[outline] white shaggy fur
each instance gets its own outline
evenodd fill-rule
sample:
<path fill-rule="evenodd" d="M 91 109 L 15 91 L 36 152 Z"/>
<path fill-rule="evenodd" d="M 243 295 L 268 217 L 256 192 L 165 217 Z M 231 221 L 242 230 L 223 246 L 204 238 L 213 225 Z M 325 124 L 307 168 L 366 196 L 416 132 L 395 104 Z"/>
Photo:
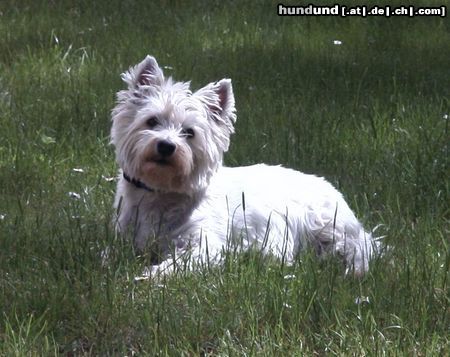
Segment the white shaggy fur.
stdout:
<path fill-rule="evenodd" d="M 116 150 L 117 161 L 121 169 L 116 195 L 117 229 L 123 234 L 131 235 L 137 250 L 142 252 L 148 245 L 163 254 L 162 262 L 152 267 L 153 272 L 168 272 L 173 270 L 180 258 L 189 257 L 189 266 L 204 262 L 219 262 L 224 250 L 231 246 L 245 249 L 255 247 L 291 262 L 307 243 L 313 246 L 318 254 L 336 253 L 343 258 L 348 270 L 360 276 L 368 270 L 370 260 L 377 246 L 371 234 L 365 231 L 339 192 L 329 183 L 322 178 L 277 166 L 258 165 L 234 168 L 222 167 L 223 154 L 229 149 L 230 135 L 234 132 L 235 112 L 234 97 L 230 80 L 226 79 L 210 84 L 195 92 L 190 92 L 189 83 L 174 82 L 171 78 L 165 79 L 162 71 L 153 57 L 147 56 L 142 62 L 121 76 L 129 87 L 117 94 L 117 105 L 113 111 L 111 138 Z"/>

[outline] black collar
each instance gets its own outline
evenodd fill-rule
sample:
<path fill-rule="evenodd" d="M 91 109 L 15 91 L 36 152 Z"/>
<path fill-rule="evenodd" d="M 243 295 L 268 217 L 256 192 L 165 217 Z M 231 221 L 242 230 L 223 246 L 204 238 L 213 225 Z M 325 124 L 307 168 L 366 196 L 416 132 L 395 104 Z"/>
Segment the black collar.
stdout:
<path fill-rule="evenodd" d="M 144 189 L 149 192 L 154 192 L 156 191 L 152 188 L 148 186 L 138 179 L 132 178 L 129 176 L 124 172 L 123 171 L 123 176 L 125 180 L 134 185 L 135 187 Z"/>

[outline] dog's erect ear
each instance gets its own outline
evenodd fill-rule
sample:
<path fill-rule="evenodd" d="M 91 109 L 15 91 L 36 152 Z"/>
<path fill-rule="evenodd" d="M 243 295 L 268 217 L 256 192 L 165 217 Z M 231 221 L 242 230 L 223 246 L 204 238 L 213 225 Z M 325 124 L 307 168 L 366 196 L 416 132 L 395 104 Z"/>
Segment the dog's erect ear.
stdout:
<path fill-rule="evenodd" d="M 219 101 L 219 115 L 223 117 L 228 117 L 228 118 L 232 117 L 234 123 L 235 119 L 235 114 L 234 116 L 235 108 L 235 101 L 231 81 L 230 79 L 222 79 L 221 81 L 217 82 L 213 88 L 213 90 L 217 93 Z"/>
<path fill-rule="evenodd" d="M 134 88 L 138 86 L 149 85 L 160 85 L 164 80 L 164 75 L 155 58 L 151 56 L 147 55 L 145 59 L 140 63 L 126 72 L 122 74 L 122 79 L 128 84 L 129 88 Z"/>
<path fill-rule="evenodd" d="M 211 115 L 212 119 L 225 124 L 232 130 L 234 124 L 236 120 L 235 107 L 235 101 L 231 81 L 230 79 L 223 79 L 218 82 L 211 83 L 197 91 L 194 95 L 198 96 L 203 101 Z"/>

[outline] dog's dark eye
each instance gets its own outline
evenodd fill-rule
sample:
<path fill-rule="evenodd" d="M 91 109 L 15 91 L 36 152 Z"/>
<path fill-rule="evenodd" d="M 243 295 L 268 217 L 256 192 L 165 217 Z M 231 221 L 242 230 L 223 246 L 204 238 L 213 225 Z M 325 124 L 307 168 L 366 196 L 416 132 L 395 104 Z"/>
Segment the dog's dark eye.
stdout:
<path fill-rule="evenodd" d="M 193 138 L 195 135 L 195 133 L 193 129 L 191 128 L 187 128 L 182 131 L 182 132 L 185 137 L 189 138 Z"/>
<path fill-rule="evenodd" d="M 157 125 L 159 124 L 158 118 L 155 116 L 153 116 L 149 118 L 146 121 L 146 123 L 149 128 L 153 128 Z"/>

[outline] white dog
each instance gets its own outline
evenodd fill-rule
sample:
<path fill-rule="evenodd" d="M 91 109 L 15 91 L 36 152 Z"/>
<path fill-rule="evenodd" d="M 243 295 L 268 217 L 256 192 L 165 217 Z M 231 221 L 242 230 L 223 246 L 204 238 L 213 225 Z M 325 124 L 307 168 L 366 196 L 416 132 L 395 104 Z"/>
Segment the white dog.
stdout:
<path fill-rule="evenodd" d="M 162 254 L 162 260 L 150 270 L 156 273 L 170 272 L 182 262 L 190 267 L 206 262 L 219 262 L 224 251 L 232 246 L 242 249 L 256 248 L 291 262 L 307 244 L 313 245 L 318 254 L 336 253 L 343 258 L 348 271 L 360 276 L 368 270 L 369 262 L 378 245 L 370 233 L 366 232 L 339 192 L 329 183 L 322 178 L 277 166 L 258 165 L 232 168 L 222 166 L 223 154 L 228 150 L 236 119 L 234 97 L 230 79 L 225 79 L 208 85 L 192 93 L 188 83 L 175 82 L 170 78 L 165 78 L 154 57 L 147 56 L 142 62 L 121 76 L 129 88 L 117 93 L 117 104 L 113 111 L 111 137 L 121 171 L 116 193 L 117 229 L 123 234 L 131 235 L 137 250 L 152 249 Z"/>

